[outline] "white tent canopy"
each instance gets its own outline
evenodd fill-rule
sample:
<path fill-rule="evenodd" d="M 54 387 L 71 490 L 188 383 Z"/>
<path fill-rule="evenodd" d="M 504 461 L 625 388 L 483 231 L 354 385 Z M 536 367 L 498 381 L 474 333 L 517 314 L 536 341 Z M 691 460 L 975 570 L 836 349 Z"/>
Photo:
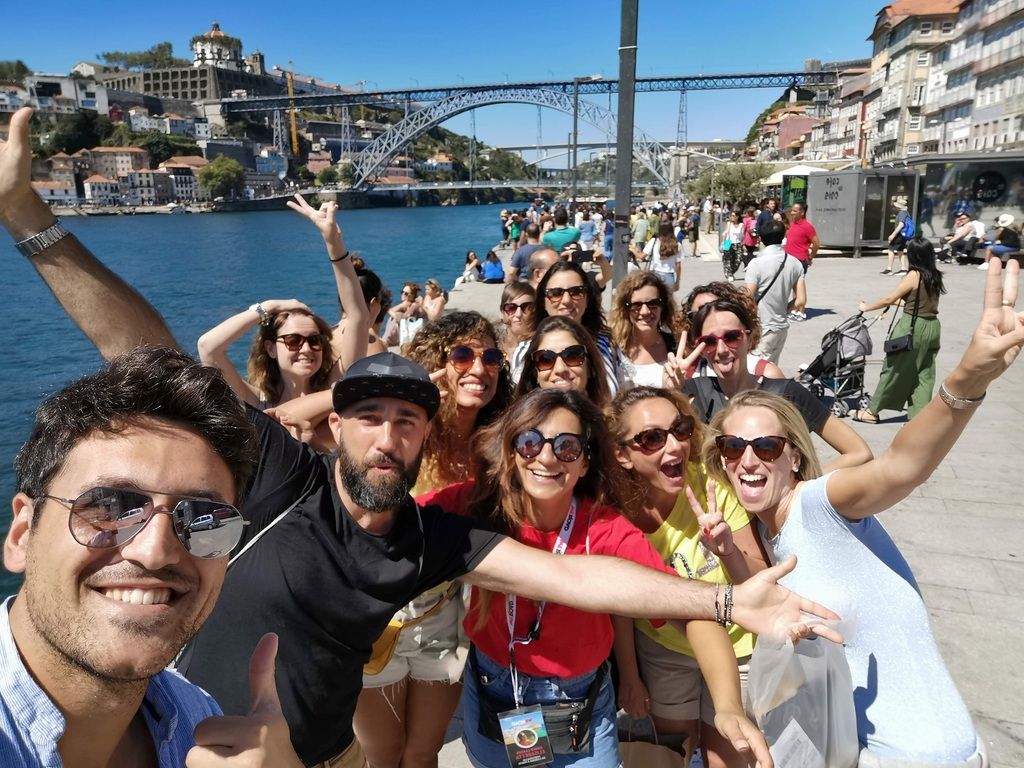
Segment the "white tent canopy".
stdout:
<path fill-rule="evenodd" d="M 789 168 L 777 171 L 760 183 L 765 186 L 778 186 L 782 184 L 783 180 L 783 176 L 793 175 L 804 176 L 816 173 L 826 172 L 826 169 L 812 166 L 802 165 L 796 165 Z"/>

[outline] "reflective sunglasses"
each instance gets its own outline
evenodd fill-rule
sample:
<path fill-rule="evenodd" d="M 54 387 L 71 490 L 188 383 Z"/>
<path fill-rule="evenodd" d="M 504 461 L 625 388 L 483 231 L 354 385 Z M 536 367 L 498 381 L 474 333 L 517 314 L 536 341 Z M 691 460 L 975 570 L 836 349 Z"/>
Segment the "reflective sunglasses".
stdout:
<path fill-rule="evenodd" d="M 473 366 L 476 359 L 481 359 L 483 366 L 488 373 L 494 374 L 501 368 L 505 361 L 504 353 L 500 349 L 494 348 L 489 348 L 479 352 L 467 345 L 456 345 L 448 352 L 448 361 L 459 375 L 467 373 Z"/>
<path fill-rule="evenodd" d="M 545 349 L 536 350 L 532 355 L 532 359 L 537 370 L 544 371 L 553 369 L 559 357 L 569 367 L 580 367 L 587 361 L 587 352 L 585 346 L 580 344 L 569 346 L 558 352 Z"/>
<path fill-rule="evenodd" d="M 582 456 L 584 448 L 582 436 L 572 433 L 562 433 L 550 438 L 545 438 L 537 429 L 530 429 L 516 436 L 514 440 L 514 449 L 523 459 L 533 459 L 541 453 L 545 444 L 551 444 L 553 453 L 557 460 L 568 463 L 575 462 Z"/>
<path fill-rule="evenodd" d="M 587 288 L 581 285 L 565 288 L 561 287 L 549 288 L 545 289 L 545 296 L 548 300 L 557 301 L 561 300 L 567 292 L 572 299 L 584 298 L 587 294 Z"/>
<path fill-rule="evenodd" d="M 292 333 L 277 337 L 276 341 L 284 344 L 289 351 L 294 352 L 301 350 L 302 346 L 307 343 L 312 351 L 321 351 L 325 340 L 321 334 L 315 334 L 308 336 L 296 333 Z"/>
<path fill-rule="evenodd" d="M 653 299 L 646 301 L 639 301 L 629 302 L 625 305 L 628 311 L 634 314 L 639 314 L 642 308 L 646 307 L 649 311 L 653 312 L 662 308 L 661 299 Z"/>
<path fill-rule="evenodd" d="M 650 428 L 639 432 L 625 443 L 631 444 L 644 453 L 652 453 L 664 447 L 670 434 L 679 442 L 689 440 L 693 435 L 695 424 L 693 417 L 681 414 L 668 429 L 662 428 Z"/>
<path fill-rule="evenodd" d="M 739 347 L 742 341 L 750 331 L 744 330 L 732 329 L 720 335 L 710 334 L 701 335 L 696 340 L 697 345 L 703 343 L 709 348 L 716 348 L 719 341 L 724 342 L 728 348 L 735 349 Z"/>
<path fill-rule="evenodd" d="M 522 311 L 525 314 L 533 309 L 533 301 L 520 303 L 509 302 L 502 304 L 500 308 L 503 313 L 508 316 L 514 316 L 518 311 Z"/>
<path fill-rule="evenodd" d="M 100 549 L 116 548 L 130 542 L 155 515 L 165 513 L 171 516 L 176 537 L 190 554 L 199 558 L 213 558 L 225 556 L 239 543 L 243 529 L 248 523 L 236 508 L 226 503 L 204 498 L 181 497 L 172 510 L 156 508 L 151 495 L 159 492 L 123 488 L 95 487 L 87 490 L 74 500 L 45 494 L 41 497 L 56 501 L 70 509 L 69 529 L 76 541 L 86 547 Z"/>
<path fill-rule="evenodd" d="M 755 456 L 764 461 L 774 461 L 781 456 L 788 441 L 787 437 L 777 436 L 763 436 L 748 440 L 732 435 L 719 435 L 715 440 L 718 450 L 726 460 L 737 460 L 743 455 L 748 445 L 752 448 Z"/>

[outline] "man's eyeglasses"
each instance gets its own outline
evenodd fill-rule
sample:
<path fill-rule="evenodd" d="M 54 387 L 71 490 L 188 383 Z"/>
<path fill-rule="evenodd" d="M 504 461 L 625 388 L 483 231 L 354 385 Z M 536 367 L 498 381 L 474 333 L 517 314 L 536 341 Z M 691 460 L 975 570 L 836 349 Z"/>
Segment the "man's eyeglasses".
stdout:
<path fill-rule="evenodd" d="M 626 307 L 631 314 L 639 314 L 642 308 L 646 307 L 649 311 L 653 312 L 662 308 L 662 304 L 660 299 L 654 299 L 646 301 L 633 301 L 626 304 Z"/>
<path fill-rule="evenodd" d="M 156 514 L 169 514 L 173 522 L 174 533 L 183 546 L 191 555 L 201 558 L 225 557 L 237 544 L 247 523 L 236 508 L 226 503 L 204 498 L 181 497 L 172 510 L 156 509 L 151 494 L 170 495 L 160 492 L 121 488 L 95 487 L 87 490 L 75 499 L 46 495 L 40 497 L 57 501 L 70 509 L 69 529 L 76 541 L 86 547 L 101 549 L 115 548 L 130 542 Z"/>
<path fill-rule="evenodd" d="M 686 415 L 680 415 L 668 429 L 662 428 L 650 428 L 639 432 L 626 442 L 644 453 L 652 453 L 663 448 L 667 443 L 668 436 L 671 435 L 679 442 L 687 441 L 692 437 L 695 425 L 694 419 Z"/>
<path fill-rule="evenodd" d="M 788 441 L 787 437 L 777 436 L 763 436 L 748 440 L 732 435 L 719 435 L 715 440 L 720 453 L 726 460 L 737 460 L 743 455 L 748 445 L 753 449 L 755 456 L 764 461 L 774 461 L 781 456 Z"/>
<path fill-rule="evenodd" d="M 532 301 L 528 302 L 519 303 L 509 302 L 502 304 L 500 308 L 503 314 L 510 317 L 521 311 L 524 315 L 532 310 L 534 305 Z"/>
<path fill-rule="evenodd" d="M 537 370 L 542 371 L 552 370 L 560 357 L 566 365 L 573 368 L 582 366 L 587 361 L 587 352 L 585 346 L 577 344 L 569 346 L 558 352 L 545 349 L 536 350 L 532 355 L 532 359 Z"/>
<path fill-rule="evenodd" d="M 559 301 L 567 292 L 572 299 L 579 299 L 587 296 L 587 288 L 581 285 L 565 288 L 561 287 L 549 288 L 545 289 L 545 296 L 548 300 L 555 301 Z"/>
<path fill-rule="evenodd" d="M 296 352 L 300 350 L 304 344 L 308 344 L 312 351 L 320 351 L 324 344 L 324 337 L 320 334 L 315 334 L 308 336 L 296 333 L 292 333 L 277 337 L 276 341 L 284 344 L 289 351 Z"/>
<path fill-rule="evenodd" d="M 473 366 L 476 359 L 480 358 L 486 371 L 492 375 L 500 369 L 505 361 L 504 353 L 498 348 L 489 348 L 479 352 L 471 347 L 464 345 L 456 345 L 449 351 L 448 361 L 459 375 L 467 373 Z"/>
<path fill-rule="evenodd" d="M 697 344 L 705 344 L 707 348 L 711 349 L 716 348 L 719 341 L 724 342 L 728 348 L 735 349 L 739 347 L 742 341 L 749 332 L 746 330 L 739 330 L 735 329 L 727 331 L 721 335 L 707 334 L 699 336 L 696 340 Z"/>
<path fill-rule="evenodd" d="M 533 459 L 541 453 L 545 444 L 550 444 L 555 458 L 562 462 L 569 463 L 575 462 L 582 456 L 584 449 L 583 439 L 580 435 L 573 433 L 562 433 L 550 438 L 545 438 L 537 429 L 530 429 L 516 436 L 514 440 L 514 449 L 524 459 Z"/>

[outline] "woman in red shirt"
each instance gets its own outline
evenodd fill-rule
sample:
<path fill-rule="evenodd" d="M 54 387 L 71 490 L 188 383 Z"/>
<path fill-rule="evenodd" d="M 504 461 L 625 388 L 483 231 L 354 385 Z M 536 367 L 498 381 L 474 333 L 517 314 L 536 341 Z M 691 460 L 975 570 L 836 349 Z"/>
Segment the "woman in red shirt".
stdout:
<path fill-rule="evenodd" d="M 556 389 L 539 389 L 517 400 L 500 420 L 474 435 L 475 483 L 461 483 L 419 500 L 480 517 L 527 545 L 562 554 L 616 555 L 672 574 L 639 530 L 615 510 L 623 500 L 623 477 L 600 411 L 584 394 Z M 475 589 L 464 627 L 473 644 L 465 674 L 463 700 L 464 742 L 471 761 L 478 766 L 502 766 L 509 760 L 496 715 L 523 706 L 590 699 L 593 705 L 580 714 L 575 740 L 566 734 L 552 765 L 612 768 L 620 764 L 615 723 L 615 700 L 606 665 L 614 637 L 610 616 Z M 738 749 L 752 749 L 762 765 L 769 765 L 767 749 L 755 727 L 743 716 L 738 697 L 721 705 L 734 714 L 722 728 Z M 720 667 L 736 675 L 735 657 L 726 633 L 710 622 L 713 633 L 698 640 L 716 674 Z M 709 622 L 688 622 L 686 634 L 708 628 Z M 555 722 L 547 722 L 549 737 L 556 731 Z"/>

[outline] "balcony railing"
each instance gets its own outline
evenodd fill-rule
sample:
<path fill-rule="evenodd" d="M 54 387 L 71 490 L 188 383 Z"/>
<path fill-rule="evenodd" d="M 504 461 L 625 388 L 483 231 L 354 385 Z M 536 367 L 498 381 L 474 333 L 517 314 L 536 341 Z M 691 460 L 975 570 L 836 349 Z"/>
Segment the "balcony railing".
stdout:
<path fill-rule="evenodd" d="M 966 101 L 973 100 L 975 92 L 975 82 L 972 81 L 956 87 L 940 92 L 934 102 L 936 109 L 943 109 L 952 105 Z"/>
<path fill-rule="evenodd" d="M 891 90 L 882 97 L 881 104 L 881 112 L 885 113 L 901 108 L 903 101 L 903 94 L 902 90 Z"/>
<path fill-rule="evenodd" d="M 999 51 L 993 52 L 983 57 L 974 65 L 973 72 L 976 74 L 980 74 L 1005 64 L 1015 61 L 1024 61 L 1024 46 L 1019 43 Z"/>
<path fill-rule="evenodd" d="M 923 129 L 921 133 L 921 142 L 942 141 L 944 130 L 944 125 L 940 124 L 941 125 L 930 126 Z"/>
<path fill-rule="evenodd" d="M 979 22 L 979 28 L 984 29 L 992 25 L 1018 11 L 1024 8 L 1024 0 L 1007 0 L 996 7 L 981 15 Z"/>

